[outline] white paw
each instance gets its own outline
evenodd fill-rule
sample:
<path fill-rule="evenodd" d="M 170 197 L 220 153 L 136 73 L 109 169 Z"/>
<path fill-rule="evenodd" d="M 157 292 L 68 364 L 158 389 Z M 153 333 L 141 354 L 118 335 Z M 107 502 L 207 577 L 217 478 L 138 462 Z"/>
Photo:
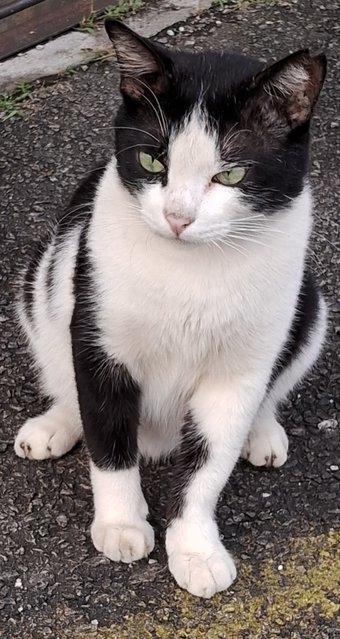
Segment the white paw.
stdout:
<path fill-rule="evenodd" d="M 91 530 L 92 540 L 96 549 L 113 561 L 121 561 L 125 563 L 130 563 L 147 556 L 154 549 L 154 533 L 152 528 L 148 522 L 144 520 L 140 520 L 136 525 L 118 525 L 114 523 L 99 521 L 94 520 Z"/>
<path fill-rule="evenodd" d="M 49 458 L 56 458 L 62 456 L 72 448 L 80 438 L 80 433 L 73 423 L 71 424 L 63 412 L 53 407 L 44 414 L 26 421 L 19 431 L 14 444 L 15 453 L 20 457 L 32 460 L 41 460 Z"/>
<path fill-rule="evenodd" d="M 280 467 L 286 462 L 288 449 L 288 438 L 282 426 L 273 418 L 272 422 L 259 425 L 253 427 L 242 450 L 241 456 L 246 459 L 255 466 L 267 466 Z"/>
<path fill-rule="evenodd" d="M 200 597 L 209 598 L 215 594 L 228 588 L 236 577 L 236 568 L 233 560 L 225 548 L 222 545 L 209 555 L 197 553 L 188 553 L 174 552 L 169 555 L 169 568 L 177 583 L 180 587 L 187 590 L 192 594 Z"/>

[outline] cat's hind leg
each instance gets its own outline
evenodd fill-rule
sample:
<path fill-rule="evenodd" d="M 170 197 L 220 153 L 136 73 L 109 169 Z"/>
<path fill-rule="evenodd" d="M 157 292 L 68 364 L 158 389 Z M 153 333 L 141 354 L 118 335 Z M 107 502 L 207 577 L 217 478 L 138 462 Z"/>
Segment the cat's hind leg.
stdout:
<path fill-rule="evenodd" d="M 300 309 L 299 322 L 294 325 L 295 340 L 290 343 L 287 351 L 289 359 L 287 364 L 282 366 L 275 378 L 265 399 L 259 410 L 240 455 L 256 466 L 270 466 L 279 467 L 283 465 L 287 459 L 288 445 L 288 439 L 284 429 L 276 419 L 277 406 L 286 398 L 288 394 L 301 380 L 315 362 L 319 354 L 325 338 L 327 313 L 326 303 L 315 287 L 306 292 L 303 299 L 306 308 Z M 310 303 L 313 295 L 313 305 Z"/>
<path fill-rule="evenodd" d="M 16 438 L 14 446 L 16 454 L 21 457 L 33 460 L 41 460 L 49 458 L 58 458 L 65 454 L 74 447 L 81 437 L 82 431 L 80 420 L 76 418 L 74 414 L 65 407 L 57 403 L 51 406 L 46 412 L 39 416 L 27 420 L 20 429 Z"/>
<path fill-rule="evenodd" d="M 56 247 L 53 242 L 40 249 L 30 263 L 24 275 L 17 307 L 18 316 L 31 350 L 43 394 L 52 400 L 52 405 L 44 414 L 27 420 L 20 429 L 16 437 L 14 447 L 16 454 L 21 457 L 36 460 L 60 457 L 70 450 L 82 436 L 82 428 L 78 405 L 73 366 L 71 339 L 69 327 L 73 310 L 73 268 L 78 241 L 75 231 Z"/>
<path fill-rule="evenodd" d="M 288 450 L 288 438 L 284 429 L 277 420 L 275 414 L 275 410 L 268 400 L 262 406 L 257 415 L 242 450 L 241 457 L 247 460 L 254 466 L 267 466 L 280 467 L 286 462 Z"/>

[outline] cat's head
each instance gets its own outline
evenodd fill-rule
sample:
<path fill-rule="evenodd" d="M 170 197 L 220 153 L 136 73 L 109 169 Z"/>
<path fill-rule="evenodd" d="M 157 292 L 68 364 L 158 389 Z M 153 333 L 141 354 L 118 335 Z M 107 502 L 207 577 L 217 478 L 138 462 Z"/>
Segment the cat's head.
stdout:
<path fill-rule="evenodd" d="M 308 163 L 308 143 L 310 119 L 325 76 L 326 62 L 324 55 L 313 56 L 306 50 L 300 51 L 267 68 L 256 59 L 229 53 L 195 53 L 172 51 L 136 34 L 119 22 L 110 20 L 105 25 L 114 44 L 120 69 L 123 103 L 117 114 L 115 131 L 117 167 L 121 180 L 138 201 L 141 215 L 154 232 L 168 238 L 197 243 L 212 241 L 224 241 L 250 233 L 258 228 L 262 219 L 287 207 L 302 191 Z"/>

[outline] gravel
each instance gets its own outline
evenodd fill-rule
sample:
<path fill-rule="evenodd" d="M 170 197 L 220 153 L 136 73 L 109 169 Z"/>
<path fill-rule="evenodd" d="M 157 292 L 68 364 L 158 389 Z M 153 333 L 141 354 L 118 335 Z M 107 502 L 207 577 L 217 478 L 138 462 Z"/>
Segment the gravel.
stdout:
<path fill-rule="evenodd" d="M 34 371 L 14 321 L 14 295 L 19 271 L 33 243 L 42 233 L 85 172 L 109 159 L 111 151 L 113 114 L 119 102 L 115 64 L 112 60 L 95 63 L 46 87 L 37 88 L 22 118 L 0 124 L 1 154 L 0 286 L 1 292 L 0 388 L 2 423 L 0 438 L 1 509 L 0 514 L 0 635 L 9 638 L 33 639 L 95 636 L 126 637 L 252 637 L 337 638 L 332 605 L 322 608 L 324 598 L 336 604 L 336 589 L 329 573 L 320 571 L 320 579 L 313 582 L 313 570 L 320 560 L 327 562 L 326 549 L 335 567 L 333 532 L 339 525 L 339 377 L 339 269 L 338 194 L 340 190 L 338 128 L 338 106 L 340 97 L 337 10 L 334 3 L 319 5 L 305 1 L 275 3 L 239 10 L 229 5 L 222 11 L 217 8 L 159 34 L 159 41 L 196 49 L 225 48 L 251 53 L 269 61 L 306 45 L 328 50 L 329 76 L 315 116 L 311 174 L 316 203 L 311 259 L 329 305 L 330 327 L 324 353 L 313 372 L 281 411 L 290 437 L 289 462 L 279 471 L 257 470 L 240 462 L 220 500 L 218 511 L 221 534 L 238 561 L 240 576 L 232 590 L 210 602 L 200 602 L 177 590 L 165 567 L 164 538 L 165 512 L 172 467 L 143 468 L 145 492 L 156 529 L 156 548 L 151 558 L 132 566 L 112 564 L 93 549 L 89 535 L 92 507 L 86 452 L 82 444 L 58 462 L 33 463 L 15 458 L 12 445 L 14 435 L 23 420 L 40 412 L 46 404 L 38 395 Z M 303 583 L 311 604 L 295 599 L 303 575 L 308 575 Z M 294 612 L 286 610 L 280 594 L 293 601 Z M 110 635 L 99 634 L 104 625 L 114 628 Z M 289 561 L 293 556 L 297 568 L 289 573 Z M 221 626 L 216 625 L 220 609 L 225 616 Z M 275 602 L 281 602 L 274 615 Z"/>

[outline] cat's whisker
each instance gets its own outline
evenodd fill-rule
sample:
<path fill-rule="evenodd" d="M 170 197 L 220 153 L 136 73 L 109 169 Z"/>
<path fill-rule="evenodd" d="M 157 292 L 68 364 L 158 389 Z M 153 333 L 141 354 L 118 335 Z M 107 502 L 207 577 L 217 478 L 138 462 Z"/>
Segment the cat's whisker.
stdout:
<path fill-rule="evenodd" d="M 80 205 L 73 209 L 73 208 L 65 212 L 63 216 L 57 219 L 58 223 L 58 224 L 62 225 L 69 217 L 72 217 L 72 221 L 75 220 L 80 219 L 83 217 L 84 213 L 84 209 L 88 208 L 89 210 L 94 207 L 93 206 L 93 201 L 92 203 L 88 203 L 81 205 Z M 73 215 L 76 211 L 77 215 Z"/>
<path fill-rule="evenodd" d="M 260 226 L 251 225 L 247 226 L 231 225 L 231 230 L 236 232 L 244 233 L 242 232 L 254 233 L 258 234 L 262 232 L 267 235 L 273 235 L 282 234 L 286 235 L 286 233 L 280 229 L 274 229 L 269 226 L 264 226 L 258 225 Z"/>
<path fill-rule="evenodd" d="M 208 244 L 214 246 L 222 253 L 223 253 L 223 249 L 222 248 L 215 240 L 212 239 L 208 241 Z"/>
<path fill-rule="evenodd" d="M 140 212 L 141 210 L 141 206 L 133 205 L 126 204 L 126 206 L 128 209 Z"/>
<path fill-rule="evenodd" d="M 232 223 L 245 222 L 252 222 L 254 221 L 260 223 L 261 221 L 266 222 L 271 224 L 269 225 L 280 223 L 280 219 L 275 219 L 274 217 L 263 214 L 251 214 L 246 217 L 242 218 L 235 218 L 231 220 Z"/>
<path fill-rule="evenodd" d="M 228 240 L 224 239 L 218 239 L 217 241 L 223 244 L 228 247 L 232 248 L 245 257 L 247 257 L 247 255 L 248 251 L 245 252 L 240 249 L 240 247 L 233 242 L 228 238 Z"/>
<path fill-rule="evenodd" d="M 133 203 L 134 202 L 124 202 L 124 208 L 132 208 L 140 211 L 141 210 L 141 206 Z M 106 204 L 113 205 L 115 204 L 114 200 L 110 198 L 102 198 L 101 201 Z M 93 205 L 93 201 L 91 204 Z"/>
<path fill-rule="evenodd" d="M 149 91 L 155 100 L 156 103 L 159 111 L 159 114 L 162 120 L 163 124 L 164 137 L 166 137 L 166 135 L 169 131 L 168 124 L 163 111 L 161 107 L 160 103 L 156 95 L 149 85 L 145 84 L 140 78 L 138 78 L 139 82 Z"/>
<path fill-rule="evenodd" d="M 96 225 L 104 224 L 107 225 L 118 225 L 123 221 L 132 221 L 137 224 L 138 223 L 144 224 L 143 219 L 143 218 L 132 212 L 125 211 L 123 214 L 119 214 L 116 219 L 114 216 L 113 218 L 106 222 L 96 222 Z"/>
<path fill-rule="evenodd" d="M 234 132 L 230 136 L 230 131 L 228 136 L 223 142 L 223 150 L 226 151 L 230 148 L 231 144 L 235 138 L 239 135 L 243 133 L 249 133 L 253 132 L 249 129 L 242 129 L 234 131 L 233 130 L 237 124 L 230 130 Z"/>
<path fill-rule="evenodd" d="M 231 223 L 231 227 L 237 229 L 251 229 L 267 231 L 272 231 L 276 233 L 280 233 L 284 231 L 276 227 L 271 225 L 272 224 L 261 223 L 245 224 L 247 223 L 235 224 Z"/>
<path fill-rule="evenodd" d="M 157 118 L 161 131 L 163 138 L 166 138 L 166 131 L 164 128 L 164 126 L 161 118 L 158 112 L 156 107 L 152 104 L 151 100 L 144 95 L 144 100 L 146 100 L 153 110 Z"/>
<path fill-rule="evenodd" d="M 230 220 L 230 224 L 234 229 L 234 227 L 241 228 L 267 228 L 270 226 L 265 222 L 260 221 L 248 222 L 241 222 Z"/>
<path fill-rule="evenodd" d="M 263 214 L 256 214 L 254 215 L 249 215 L 246 217 L 240 218 L 236 218 L 232 221 L 239 222 L 247 221 L 260 220 L 266 220 L 267 218 L 267 216 Z"/>
<path fill-rule="evenodd" d="M 233 133 L 234 133 L 236 128 L 238 125 L 237 121 L 231 128 L 228 132 L 228 137 L 224 139 L 223 140 L 223 148 L 225 149 L 226 145 L 227 146 L 229 138 L 230 139 L 232 139 Z"/>
<path fill-rule="evenodd" d="M 147 89 L 155 100 L 156 107 L 152 102 L 144 93 L 142 98 L 149 104 L 156 116 L 163 136 L 165 138 L 167 137 L 168 129 L 166 121 L 158 99 L 157 97 L 150 87 L 139 78 L 140 77 L 132 76 L 133 80 L 138 82 Z"/>
<path fill-rule="evenodd" d="M 339 251 L 340 247 L 340 246 L 338 246 L 323 235 L 314 229 L 313 228 L 312 234 L 326 242 L 326 243 L 337 251 Z"/>
<path fill-rule="evenodd" d="M 121 228 L 121 222 L 131 222 L 131 217 L 130 219 L 126 218 L 120 218 L 120 219 L 116 221 L 104 222 L 100 224 L 95 224 L 96 228 L 107 229 Z M 133 221 L 133 226 L 136 227 L 146 227 L 145 223 L 141 220 L 135 219 Z"/>
<path fill-rule="evenodd" d="M 151 133 L 142 129 L 134 127 L 116 126 L 114 126 L 110 128 L 114 128 L 116 130 L 128 130 L 142 133 L 152 138 L 159 144 L 161 143 L 161 140 Z"/>
<path fill-rule="evenodd" d="M 317 267 L 319 271 L 322 271 L 323 267 L 323 265 L 321 261 L 318 257 L 316 253 L 309 247 L 308 253 L 308 257 L 311 258 L 314 263 Z"/>
<path fill-rule="evenodd" d="M 152 144 L 138 143 L 124 148 L 115 153 L 116 157 L 122 153 L 134 148 L 142 147 L 146 147 L 159 148 L 158 145 Z"/>
<path fill-rule="evenodd" d="M 247 241 L 264 247 L 266 248 L 270 248 L 270 245 L 264 243 L 253 238 L 249 237 L 245 234 L 244 235 L 240 235 L 233 233 L 228 233 L 228 237 L 232 237 L 231 238 L 243 241 Z"/>

